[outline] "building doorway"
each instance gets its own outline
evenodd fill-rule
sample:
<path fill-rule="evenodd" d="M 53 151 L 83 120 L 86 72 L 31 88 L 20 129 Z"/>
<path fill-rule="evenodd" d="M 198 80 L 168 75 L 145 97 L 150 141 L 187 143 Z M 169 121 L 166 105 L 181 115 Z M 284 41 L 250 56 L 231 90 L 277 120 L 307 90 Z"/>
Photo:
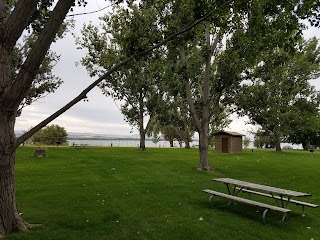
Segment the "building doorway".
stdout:
<path fill-rule="evenodd" d="M 229 151 L 228 152 L 229 144 L 228 138 L 222 138 L 222 153 L 228 153 Z"/>

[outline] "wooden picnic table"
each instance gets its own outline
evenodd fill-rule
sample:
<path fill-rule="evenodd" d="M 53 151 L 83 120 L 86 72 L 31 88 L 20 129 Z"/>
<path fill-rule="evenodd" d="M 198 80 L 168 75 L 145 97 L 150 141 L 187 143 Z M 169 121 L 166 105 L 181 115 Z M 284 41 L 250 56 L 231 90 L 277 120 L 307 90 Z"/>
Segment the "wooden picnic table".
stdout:
<path fill-rule="evenodd" d="M 319 206 L 314 204 L 295 200 L 290 198 L 295 197 L 300 197 L 311 196 L 311 194 L 285 189 L 264 185 L 243 181 L 235 179 L 227 178 L 215 178 L 214 181 L 223 183 L 227 186 L 228 194 L 226 194 L 211 190 L 207 189 L 203 190 L 205 192 L 211 194 L 211 196 L 209 199 L 209 203 L 211 206 L 211 200 L 213 196 L 218 196 L 230 199 L 229 200 L 229 206 L 232 201 L 236 201 L 258 206 L 262 207 L 266 209 L 263 214 L 263 222 L 265 222 L 265 218 L 266 212 L 270 209 L 284 213 L 282 220 L 288 218 L 287 213 L 291 211 L 288 208 L 288 204 L 291 203 L 302 206 L 302 214 L 304 217 L 304 206 L 312 207 L 314 208 Z M 251 194 L 255 194 L 272 198 L 276 201 L 277 207 L 275 206 L 237 197 L 238 192 L 244 192 L 249 193 L 251 199 Z M 252 191 L 257 190 L 259 191 Z"/>
<path fill-rule="evenodd" d="M 214 181 L 221 182 L 227 185 L 228 190 L 230 195 L 231 193 L 229 186 L 230 185 L 234 185 L 232 186 L 248 189 L 254 189 L 263 191 L 268 192 L 271 194 L 278 194 L 279 196 L 298 197 L 311 196 L 311 194 L 295 191 L 273 187 L 265 185 L 257 184 L 239 180 L 228 178 L 215 178 Z M 233 191 L 237 190 L 236 189 L 235 187 Z"/>

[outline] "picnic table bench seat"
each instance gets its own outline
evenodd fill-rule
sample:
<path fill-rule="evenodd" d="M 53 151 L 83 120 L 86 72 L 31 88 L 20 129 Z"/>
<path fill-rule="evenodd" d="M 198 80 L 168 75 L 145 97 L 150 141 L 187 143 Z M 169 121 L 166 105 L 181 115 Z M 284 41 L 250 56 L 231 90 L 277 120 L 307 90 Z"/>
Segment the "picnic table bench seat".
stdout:
<path fill-rule="evenodd" d="M 286 201 L 288 201 L 302 207 L 302 216 L 305 216 L 304 207 L 305 206 L 315 208 L 320 206 L 315 204 L 305 202 L 292 199 L 284 198 L 281 199 L 281 197 L 266 193 L 255 191 L 248 189 L 241 188 L 237 187 L 234 188 L 236 189 L 246 193 L 259 195 L 276 199 Z"/>
<path fill-rule="evenodd" d="M 242 198 L 232 195 L 219 192 L 208 189 L 206 189 L 202 191 L 211 195 L 209 199 L 209 205 L 212 206 L 211 200 L 213 196 L 217 196 L 229 199 L 229 200 L 237 202 L 244 203 L 251 205 L 257 206 L 265 209 L 262 215 L 262 220 L 265 225 L 265 217 L 268 210 L 278 211 L 279 212 L 283 213 L 282 221 L 286 218 L 287 214 L 287 213 L 291 211 L 290 209 L 280 207 L 267 204 L 251 200 Z"/>

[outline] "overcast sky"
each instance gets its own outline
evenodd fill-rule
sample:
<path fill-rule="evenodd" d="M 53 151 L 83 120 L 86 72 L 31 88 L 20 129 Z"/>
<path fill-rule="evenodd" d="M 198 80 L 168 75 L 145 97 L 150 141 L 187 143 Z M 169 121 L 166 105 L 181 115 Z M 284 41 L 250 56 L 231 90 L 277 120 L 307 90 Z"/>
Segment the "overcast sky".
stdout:
<path fill-rule="evenodd" d="M 69 32 L 65 38 L 52 45 L 52 49 L 61 55 L 60 62 L 54 67 L 54 74 L 60 77 L 64 82 L 56 92 L 49 95 L 45 98 L 27 107 L 23 110 L 22 114 L 16 121 L 16 130 L 28 130 L 62 107 L 75 97 L 96 78 L 90 78 L 85 68 L 80 65 L 76 66 L 75 62 L 79 61 L 86 53 L 76 49 L 75 39 Z M 116 104 L 112 98 L 108 98 L 103 95 L 97 86 L 88 95 L 88 102 L 81 101 L 74 106 L 58 118 L 52 122 L 66 128 L 68 132 L 96 133 L 103 134 L 113 134 L 122 135 L 139 134 L 135 128 L 131 133 L 131 127 L 123 120 L 123 116 L 119 109 L 119 104 Z M 99 23 L 98 17 L 109 12 L 111 7 L 97 13 L 75 17 L 76 25 L 73 32 L 80 37 L 80 30 L 85 22 L 91 21 L 95 24 Z M 252 129 L 252 125 L 246 125 L 247 118 L 239 118 L 235 115 L 232 115 L 232 122 L 228 130 L 239 132 L 245 134 Z M 106 1 L 90 1 L 87 7 L 75 8 L 74 13 L 90 12 L 104 8 L 111 4 Z M 304 33 L 307 39 L 314 36 L 319 36 L 320 31 L 315 29 L 310 29 Z M 312 82 L 320 91 L 320 85 L 318 80 Z"/>

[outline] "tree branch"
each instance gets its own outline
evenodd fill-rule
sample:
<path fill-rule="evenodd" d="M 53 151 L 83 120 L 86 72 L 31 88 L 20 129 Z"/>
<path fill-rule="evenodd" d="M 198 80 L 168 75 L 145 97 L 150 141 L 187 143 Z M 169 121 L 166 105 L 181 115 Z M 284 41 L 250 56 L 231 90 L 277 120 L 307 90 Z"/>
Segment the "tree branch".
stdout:
<path fill-rule="evenodd" d="M 201 129 L 201 123 L 199 118 L 196 112 L 195 106 L 192 97 L 191 90 L 189 81 L 186 79 L 184 80 L 185 84 L 185 89 L 187 97 L 187 101 L 189 106 L 189 110 L 191 114 L 193 120 L 198 131 Z"/>
<path fill-rule="evenodd" d="M 58 31 L 71 7 L 73 4 L 74 0 L 59 0 L 54 9 L 51 13 L 49 18 L 44 28 L 40 33 L 38 38 L 34 44 L 27 58 L 23 64 L 17 76 L 12 85 L 12 93 L 16 94 L 16 97 L 22 100 L 25 94 L 24 93 L 29 89 L 46 54 Z"/>
<path fill-rule="evenodd" d="M 28 26 L 32 15 L 36 9 L 39 0 L 21 0 L 17 2 L 17 3 L 13 11 L 6 20 L 2 19 L 5 22 L 1 25 L 0 32 L 0 42 L 2 42 L 6 48 L 11 49 L 15 46 L 16 42 L 20 37 L 25 28 Z M 4 13 L 5 9 L 6 1 L 1 0 L 0 7 L 1 5 L 0 14 L 1 18 L 5 18 Z"/>
<path fill-rule="evenodd" d="M 162 96 L 159 92 L 158 98 L 157 96 L 157 101 L 156 105 L 150 115 L 149 120 L 147 124 L 145 129 L 145 133 L 147 133 L 149 130 L 151 126 L 152 122 L 153 119 L 156 114 L 158 107 L 160 103 L 160 101 L 162 97 Z"/>
<path fill-rule="evenodd" d="M 136 58 L 146 55 L 153 50 L 165 44 L 171 40 L 175 37 L 184 33 L 191 29 L 195 26 L 204 21 L 207 17 L 211 15 L 212 11 L 203 17 L 188 24 L 180 29 L 176 32 L 170 35 L 162 41 L 146 50 L 137 53 L 129 57 L 118 64 L 115 65 L 108 71 L 92 83 L 75 98 L 59 110 L 53 114 L 25 133 L 16 139 L 15 148 L 25 141 L 42 128 L 62 114 L 84 98 L 86 98 L 86 94 L 92 90 L 96 86 L 105 79 L 120 68 Z M 227 1 L 225 4 L 232 2 L 233 1 Z"/>

